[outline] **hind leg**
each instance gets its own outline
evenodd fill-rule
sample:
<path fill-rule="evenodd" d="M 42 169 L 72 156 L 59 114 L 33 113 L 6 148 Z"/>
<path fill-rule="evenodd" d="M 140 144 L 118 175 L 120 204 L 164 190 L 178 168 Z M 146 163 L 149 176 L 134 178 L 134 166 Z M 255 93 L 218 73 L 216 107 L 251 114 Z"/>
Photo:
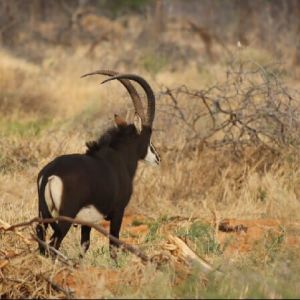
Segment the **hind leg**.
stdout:
<path fill-rule="evenodd" d="M 86 253 L 89 248 L 90 244 L 90 237 L 91 227 L 82 225 L 81 228 L 81 246 L 83 250 L 84 253 Z M 82 258 L 82 255 L 81 256 Z"/>
<path fill-rule="evenodd" d="M 57 251 L 58 250 L 64 238 L 68 232 L 72 224 L 72 223 L 65 221 L 58 221 L 54 228 L 53 226 L 54 232 L 51 238 L 50 246 L 54 247 Z M 76 207 L 72 207 L 71 203 L 70 202 L 66 203 L 71 205 L 65 205 L 64 209 L 63 207 L 59 213 L 60 216 L 66 216 L 71 218 L 75 218 L 76 214 L 78 213 L 78 209 Z"/>
<path fill-rule="evenodd" d="M 49 224 L 38 224 L 36 227 L 36 232 L 38 239 L 44 242 L 46 237 L 46 232 L 48 225 Z M 45 255 L 46 250 L 44 246 L 39 242 L 38 242 L 40 254 Z"/>
<path fill-rule="evenodd" d="M 53 247 L 57 250 L 58 250 L 63 240 L 70 228 L 72 224 L 68 222 L 63 221 L 59 221 L 55 230 L 51 238 L 50 246 Z"/>
<path fill-rule="evenodd" d="M 45 242 L 46 238 L 46 233 L 48 226 L 48 224 L 47 223 L 43 224 L 38 223 L 36 227 L 36 234 L 39 240 L 41 241 L 40 243 L 38 240 L 38 243 L 40 254 L 45 255 L 46 253 L 46 249 L 44 245 L 41 242 L 44 242 Z M 43 219 L 47 216 L 44 215 L 47 214 L 42 212 L 44 211 L 45 213 L 45 206 L 44 208 L 42 204 L 41 206 L 41 202 L 40 200 L 39 211 L 39 217 Z"/>

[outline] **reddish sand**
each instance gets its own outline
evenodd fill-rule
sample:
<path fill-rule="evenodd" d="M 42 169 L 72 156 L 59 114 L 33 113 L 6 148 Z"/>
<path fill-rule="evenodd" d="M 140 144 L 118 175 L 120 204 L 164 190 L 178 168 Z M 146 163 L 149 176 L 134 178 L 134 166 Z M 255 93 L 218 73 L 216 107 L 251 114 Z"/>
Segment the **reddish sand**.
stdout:
<path fill-rule="evenodd" d="M 282 221 L 273 219 L 242 220 L 232 219 L 227 219 L 220 222 L 217 238 L 221 245 L 227 244 L 224 254 L 229 255 L 234 252 L 244 253 L 245 252 L 249 252 L 260 242 L 272 238 L 274 239 L 282 237 L 283 241 L 282 240 L 283 245 L 291 246 L 299 244 L 300 240 L 298 235 L 290 233 L 287 229 L 294 225 L 286 223 L 284 226 Z M 286 230 L 285 232 L 284 227 Z"/>
<path fill-rule="evenodd" d="M 290 224 L 283 225 L 282 221 L 271 219 L 243 220 L 230 219 L 226 219 L 221 222 L 216 237 L 222 246 L 226 245 L 224 255 L 229 256 L 238 253 L 242 254 L 251 252 L 251 250 L 255 250 L 256 245 L 264 241 L 269 238 L 283 237 L 283 244 L 289 246 L 295 246 L 299 245 L 299 238 L 296 232 L 299 232 L 300 226 L 296 224 L 298 230 L 290 231 L 295 233 L 291 235 L 288 230 L 284 233 L 283 228 L 289 228 Z M 97 288 L 101 296 L 104 289 L 109 293 L 113 291 L 119 284 L 122 279 L 121 270 L 105 268 L 94 268 L 90 267 L 71 271 L 67 270 L 63 270 L 54 276 L 53 281 L 63 288 L 73 290 L 77 297 L 93 297 Z M 140 215 L 135 215 L 131 214 L 124 217 L 122 228 L 122 241 L 135 245 L 137 245 L 141 243 L 149 230 L 147 223 L 146 218 Z M 177 224 L 164 224 L 164 234 L 171 230 Z M 108 229 L 109 223 L 104 221 L 101 225 Z M 182 280 L 178 273 L 178 283 Z M 89 276 L 94 279 L 89 281 Z M 178 227 L 180 227 L 180 220 L 178 223 Z"/>

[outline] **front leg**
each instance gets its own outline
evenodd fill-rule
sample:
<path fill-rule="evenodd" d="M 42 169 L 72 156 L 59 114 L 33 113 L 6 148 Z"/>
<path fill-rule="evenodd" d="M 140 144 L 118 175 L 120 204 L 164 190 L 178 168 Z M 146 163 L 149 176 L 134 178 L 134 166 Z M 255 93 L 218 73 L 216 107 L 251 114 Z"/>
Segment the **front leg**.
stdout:
<path fill-rule="evenodd" d="M 121 226 L 124 213 L 124 210 L 119 210 L 121 211 L 114 212 L 111 218 L 110 225 L 110 234 L 115 237 L 119 239 L 119 234 Z M 109 245 L 110 255 L 112 259 L 116 260 L 117 256 L 116 250 L 119 246 L 118 244 L 111 240 L 110 239 Z"/>

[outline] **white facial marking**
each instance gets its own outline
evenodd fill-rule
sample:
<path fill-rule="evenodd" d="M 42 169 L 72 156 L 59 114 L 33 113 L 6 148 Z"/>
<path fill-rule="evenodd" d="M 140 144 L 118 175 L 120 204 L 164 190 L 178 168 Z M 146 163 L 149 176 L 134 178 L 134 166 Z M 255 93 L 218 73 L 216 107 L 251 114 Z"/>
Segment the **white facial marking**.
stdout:
<path fill-rule="evenodd" d="M 150 145 L 148 147 L 147 153 L 144 159 L 144 161 L 145 161 L 151 164 L 152 165 L 157 165 L 159 164 L 159 160 L 156 153 L 155 149 L 151 142 L 150 141 Z"/>
<path fill-rule="evenodd" d="M 48 207 L 53 217 L 57 217 L 59 215 L 59 211 L 62 199 L 63 189 L 63 183 L 61 178 L 57 176 L 53 175 L 48 178 L 48 181 L 45 188 L 45 199 Z"/>
<path fill-rule="evenodd" d="M 100 221 L 104 219 L 104 217 L 92 204 L 81 209 L 76 216 L 76 219 L 82 221 L 90 222 L 95 223 Z"/>

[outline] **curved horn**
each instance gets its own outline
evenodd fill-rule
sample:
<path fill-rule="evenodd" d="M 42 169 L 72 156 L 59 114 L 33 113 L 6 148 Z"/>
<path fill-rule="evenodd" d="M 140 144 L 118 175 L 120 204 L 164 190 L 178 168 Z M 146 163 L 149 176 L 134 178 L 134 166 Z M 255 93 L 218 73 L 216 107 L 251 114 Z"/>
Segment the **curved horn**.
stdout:
<path fill-rule="evenodd" d="M 141 85 L 145 92 L 147 96 L 148 105 L 147 110 L 147 118 L 145 123 L 142 124 L 152 127 L 155 115 L 155 97 L 154 93 L 152 89 L 145 79 L 137 75 L 131 74 L 119 74 L 121 75 L 114 76 L 103 81 L 102 84 L 112 80 L 119 79 L 117 80 L 124 79 L 129 79 L 137 82 Z"/>
<path fill-rule="evenodd" d="M 135 88 L 130 82 L 129 80 L 123 79 L 118 80 L 120 81 L 127 90 L 133 102 L 136 113 L 139 115 L 143 123 L 145 122 L 145 118 L 143 106 L 141 99 Z M 93 72 L 82 75 L 81 78 L 97 74 L 111 76 L 115 76 L 119 74 L 118 72 L 110 70 L 98 70 Z"/>

